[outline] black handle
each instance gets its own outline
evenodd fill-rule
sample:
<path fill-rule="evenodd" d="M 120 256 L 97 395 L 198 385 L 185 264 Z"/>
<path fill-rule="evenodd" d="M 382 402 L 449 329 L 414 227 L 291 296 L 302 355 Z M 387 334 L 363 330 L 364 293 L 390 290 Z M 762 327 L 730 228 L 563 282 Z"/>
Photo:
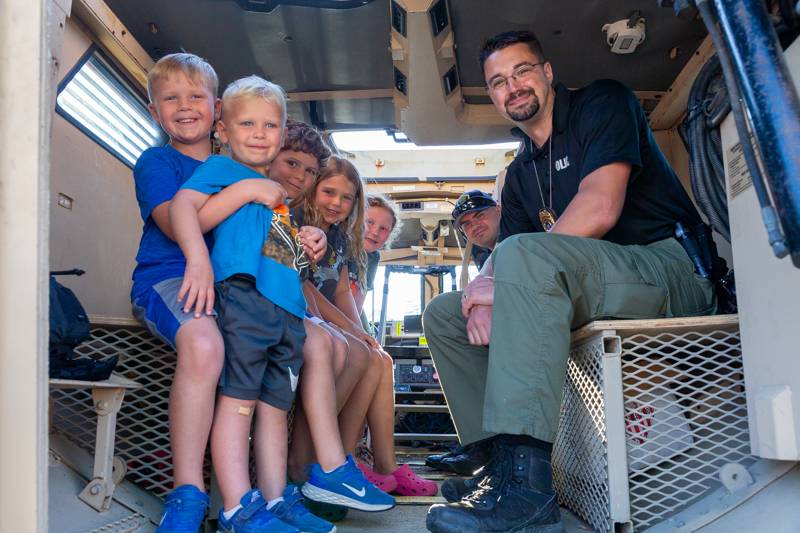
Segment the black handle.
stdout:
<path fill-rule="evenodd" d="M 85 274 L 84 270 L 78 268 L 74 268 L 70 270 L 50 271 L 50 276 L 68 275 L 81 276 Z"/>

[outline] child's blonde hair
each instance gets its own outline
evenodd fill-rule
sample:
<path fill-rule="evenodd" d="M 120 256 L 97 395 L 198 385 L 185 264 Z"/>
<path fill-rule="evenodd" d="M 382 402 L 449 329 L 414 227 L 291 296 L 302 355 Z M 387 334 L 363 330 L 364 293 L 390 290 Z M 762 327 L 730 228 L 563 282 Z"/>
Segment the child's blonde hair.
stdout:
<path fill-rule="evenodd" d="M 225 90 L 222 97 L 222 115 L 224 120 L 225 110 L 236 100 L 243 98 L 262 98 L 266 101 L 278 107 L 281 113 L 281 127 L 285 127 L 287 118 L 287 113 L 286 98 L 284 90 L 278 85 L 255 75 L 253 75 L 236 80 L 229 84 Z"/>
<path fill-rule="evenodd" d="M 174 73 L 179 72 L 183 74 L 194 83 L 198 85 L 204 85 L 216 99 L 218 92 L 218 78 L 216 73 L 209 63 L 199 56 L 188 53 L 173 53 L 165 56 L 158 60 L 148 74 L 147 85 L 148 97 L 151 103 L 153 102 L 153 87 L 157 81 L 165 80 Z"/>
<path fill-rule="evenodd" d="M 308 189 L 302 206 L 303 212 L 303 220 L 305 225 L 321 227 L 324 218 L 314 204 L 317 189 L 322 182 L 337 175 L 343 176 L 354 186 L 355 194 L 352 210 L 346 219 L 339 223 L 339 227 L 347 242 L 347 259 L 355 260 L 359 270 L 359 284 L 364 285 L 363 279 L 366 268 L 366 253 L 363 247 L 363 238 L 365 207 L 364 188 L 359 174 L 354 165 L 347 160 L 337 155 L 331 155 L 315 180 L 313 186 Z"/>
<path fill-rule="evenodd" d="M 384 246 L 390 244 L 396 237 L 399 234 L 401 225 L 397 212 L 391 202 L 384 196 L 376 194 L 367 195 L 367 200 L 368 208 L 376 207 L 386 210 L 392 217 L 392 227 L 388 238 Z"/>

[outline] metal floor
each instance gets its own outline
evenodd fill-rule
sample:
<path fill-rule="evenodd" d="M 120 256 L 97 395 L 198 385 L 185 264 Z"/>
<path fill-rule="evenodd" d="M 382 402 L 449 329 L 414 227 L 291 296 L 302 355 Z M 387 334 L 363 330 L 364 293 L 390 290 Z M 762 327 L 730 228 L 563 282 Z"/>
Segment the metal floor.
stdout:
<path fill-rule="evenodd" d="M 91 459 L 88 454 L 58 436 L 51 436 L 51 446 L 49 474 L 49 516 L 51 533 L 152 533 L 155 529 L 155 521 L 160 514 L 160 503 L 158 499 L 125 481 L 117 488 L 111 509 L 103 513 L 98 513 L 78 499 L 77 495 L 87 482 L 87 478 L 78 472 L 91 472 Z M 648 531 L 658 533 L 699 531 L 703 533 L 800 533 L 800 464 L 769 462 L 766 466 L 774 470 L 777 466 L 782 473 L 773 477 L 763 476 L 760 489 L 734 505 L 730 505 L 730 496 L 721 491 L 709 493 L 705 498 L 670 522 L 658 525 Z M 369 531 L 399 533 L 425 532 L 425 518 L 430 501 L 410 505 L 407 501 L 386 512 L 370 513 L 351 511 L 344 521 L 337 523 L 339 533 L 351 533 Z M 567 533 L 585 533 L 593 531 L 571 512 L 562 508 Z M 443 478 L 420 466 L 421 461 L 403 457 L 413 463 L 415 469 L 439 478 Z M 705 514 L 718 516 L 714 519 L 704 519 Z M 760 476 L 754 475 L 758 484 Z"/>
<path fill-rule="evenodd" d="M 49 515 L 49 533 L 119 533 L 126 532 L 149 533 L 155 530 L 155 526 L 140 510 L 123 505 L 116 499 L 112 502 L 111 509 L 100 514 L 77 498 L 77 494 L 85 487 L 87 480 L 69 466 L 59 457 L 51 452 L 48 477 L 49 487 L 48 509 Z M 125 492 L 125 483 L 116 490 Z"/>
<path fill-rule="evenodd" d="M 155 531 L 155 524 L 139 513 L 115 501 L 110 510 L 104 513 L 97 513 L 75 497 L 85 485 L 86 480 L 60 461 L 51 461 L 49 478 L 50 486 L 50 499 L 49 512 L 51 533 L 115 533 L 120 532 L 151 533 Z M 366 531 L 400 533 L 416 533 L 426 531 L 425 520 L 429 504 L 416 504 L 414 505 L 399 505 L 390 511 L 379 513 L 368 513 L 357 511 L 351 511 L 345 520 L 336 524 L 338 533 L 353 533 Z M 583 526 L 575 516 L 565 510 L 565 520 L 568 524 L 567 531 L 584 533 L 592 530 Z"/>
<path fill-rule="evenodd" d="M 800 463 L 796 463 L 788 472 L 770 483 L 763 489 L 748 499 L 708 525 L 696 530 L 703 533 L 800 533 Z M 713 498 L 709 496 L 710 504 L 714 503 Z"/>
<path fill-rule="evenodd" d="M 91 459 L 88 454 L 58 435 L 52 435 L 49 471 L 49 516 L 51 533 L 151 533 L 155 531 L 155 522 L 160 514 L 160 502 L 155 497 L 138 489 L 129 482 L 123 482 L 115 491 L 113 504 L 109 510 L 99 514 L 76 497 L 87 483 L 87 478 L 79 473 L 91 471 Z M 432 503 L 444 502 L 443 497 L 421 499 L 420 503 L 411 503 L 409 498 L 401 498 L 398 505 L 389 511 L 377 513 L 350 511 L 346 519 L 336 524 L 338 533 L 353 533 L 366 531 L 400 533 L 426 532 L 425 523 L 427 510 Z M 429 470 L 422 465 L 422 459 L 406 455 L 401 458 L 401 462 L 408 462 L 422 474 L 435 478 L 439 484 L 445 476 Z M 569 511 L 564 510 L 568 533 L 585 533 L 591 530 Z"/>

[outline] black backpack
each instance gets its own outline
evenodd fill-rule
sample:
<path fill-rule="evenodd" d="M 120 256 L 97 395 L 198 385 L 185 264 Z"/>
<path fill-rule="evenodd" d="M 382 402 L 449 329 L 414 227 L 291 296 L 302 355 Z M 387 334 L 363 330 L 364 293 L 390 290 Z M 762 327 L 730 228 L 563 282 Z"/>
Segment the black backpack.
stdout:
<path fill-rule="evenodd" d="M 75 347 L 91 338 L 91 330 L 87 313 L 73 292 L 55 280 L 55 275 L 82 275 L 84 271 L 76 269 L 71 271 L 50 272 L 50 296 L 49 300 L 50 314 L 49 357 L 51 378 L 91 381 L 105 380 L 109 377 L 118 360 L 117 356 L 102 360 L 75 357 Z"/>
<path fill-rule="evenodd" d="M 51 274 L 50 279 L 50 331 L 49 340 L 50 358 L 57 357 L 69 359 L 74 358 L 74 348 L 83 342 L 89 339 L 91 334 L 89 321 L 85 310 L 73 292 L 61 284 Z"/>

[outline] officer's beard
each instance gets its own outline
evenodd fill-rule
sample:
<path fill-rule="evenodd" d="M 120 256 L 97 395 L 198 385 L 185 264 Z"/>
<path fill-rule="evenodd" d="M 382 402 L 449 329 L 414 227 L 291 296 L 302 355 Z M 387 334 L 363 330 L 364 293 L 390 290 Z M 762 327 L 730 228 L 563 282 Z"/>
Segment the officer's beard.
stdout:
<path fill-rule="evenodd" d="M 506 111 L 511 119 L 516 122 L 524 122 L 529 120 L 536 115 L 540 108 L 539 100 L 535 92 L 531 89 L 518 91 L 508 96 L 505 106 Z M 508 102 L 517 97 L 525 94 L 533 96 L 532 97 L 529 103 L 523 107 L 518 107 L 513 110 L 508 107 Z"/>

